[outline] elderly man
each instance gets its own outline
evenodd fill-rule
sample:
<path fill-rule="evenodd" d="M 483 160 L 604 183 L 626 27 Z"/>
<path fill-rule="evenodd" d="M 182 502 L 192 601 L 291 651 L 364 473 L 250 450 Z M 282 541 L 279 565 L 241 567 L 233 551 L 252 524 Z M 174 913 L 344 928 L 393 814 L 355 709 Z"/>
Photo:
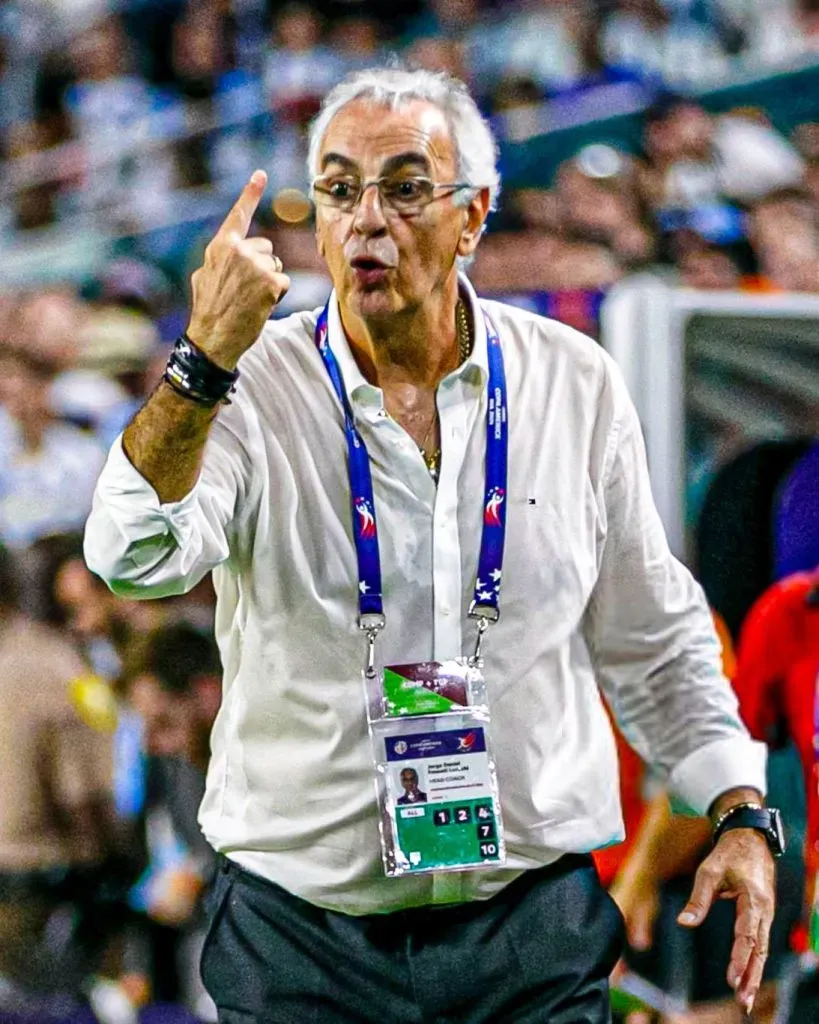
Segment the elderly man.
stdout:
<path fill-rule="evenodd" d="M 494 140 L 463 85 L 441 74 L 385 69 L 359 73 L 330 92 L 313 126 L 309 159 L 317 210 L 317 242 L 335 284 L 327 308 L 265 323 L 290 283 L 267 241 L 247 236 L 266 181 L 257 170 L 193 274 L 193 310 L 161 384 L 111 451 L 87 529 L 86 558 L 118 593 L 149 597 L 184 591 L 213 569 L 224 682 L 200 822 L 224 860 L 202 972 L 225 1022 L 567 1022 L 609 1020 L 607 977 L 619 954 L 622 919 L 597 880 L 587 852 L 622 837 L 614 746 L 598 682 L 628 736 L 696 812 L 712 814 L 719 832 L 681 923 L 697 924 L 718 894 L 738 899 L 736 942 L 728 972 L 743 1006 L 754 1001 L 771 921 L 775 814 L 761 808 L 765 755 L 740 726 L 701 591 L 669 552 L 652 500 L 637 417 L 616 368 L 596 344 L 557 323 L 477 297 L 459 268 L 473 255 L 499 187 Z M 493 618 L 482 651 L 507 858 L 472 870 L 384 873 L 362 668 L 456 659 Z"/>

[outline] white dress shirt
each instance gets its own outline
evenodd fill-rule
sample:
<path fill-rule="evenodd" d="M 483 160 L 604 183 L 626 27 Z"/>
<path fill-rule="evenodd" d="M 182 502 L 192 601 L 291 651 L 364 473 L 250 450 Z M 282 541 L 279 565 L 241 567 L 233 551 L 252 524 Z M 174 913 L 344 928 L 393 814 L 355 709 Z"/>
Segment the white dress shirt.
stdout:
<path fill-rule="evenodd" d="M 362 677 L 367 644 L 357 627 L 357 575 L 342 410 L 313 339 L 318 310 L 270 323 L 242 360 L 237 393 L 213 425 L 199 481 L 184 500 L 164 504 L 115 443 L 101 477 L 86 532 L 87 563 L 121 595 L 151 597 L 185 592 L 212 569 L 218 597 L 216 631 L 224 667 L 224 700 L 213 730 L 211 760 L 200 822 L 210 842 L 236 862 L 313 903 L 354 914 L 491 895 L 525 869 L 547 864 L 567 851 L 590 851 L 623 838 L 615 744 L 598 689 L 600 684 L 629 740 L 648 761 L 668 773 L 673 791 L 702 814 L 721 792 L 739 785 L 765 789 L 765 748 L 751 741 L 738 718 L 735 699 L 720 670 L 719 649 L 702 590 L 670 553 L 652 499 L 637 416 L 615 364 L 594 342 L 563 325 L 503 304 L 479 300 L 463 278 L 477 330 L 472 356 L 437 389 L 443 456 L 437 489 L 414 442 L 384 410 L 382 391 L 364 379 L 345 340 L 334 296 L 330 302 L 329 339 L 370 457 L 380 537 L 386 627 L 376 646 L 380 665 L 446 659 L 471 651 L 475 628 L 466 615 L 475 582 L 481 529 L 484 477 L 487 352 L 483 307 L 499 332 L 506 367 L 510 424 L 507 525 L 500 621 L 487 632 L 485 661 L 508 855 L 505 868 L 387 878 L 383 873 Z"/>

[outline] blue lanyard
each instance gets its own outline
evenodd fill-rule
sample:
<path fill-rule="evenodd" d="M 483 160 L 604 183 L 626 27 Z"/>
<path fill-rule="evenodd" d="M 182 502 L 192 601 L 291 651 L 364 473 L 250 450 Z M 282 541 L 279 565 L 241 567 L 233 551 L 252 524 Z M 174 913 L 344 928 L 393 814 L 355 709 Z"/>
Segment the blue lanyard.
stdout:
<path fill-rule="evenodd" d="M 485 313 L 489 374 L 486 425 L 485 491 L 482 534 L 474 596 L 469 609 L 470 617 L 478 619 L 480 633 L 499 617 L 499 596 L 501 583 L 506 521 L 508 442 L 507 392 L 503 357 L 499 337 Z M 343 410 L 345 433 L 349 456 L 348 468 L 350 483 L 353 531 L 358 563 L 359 627 L 369 633 L 379 631 L 384 625 L 381 570 L 372 478 L 367 450 L 356 426 L 337 360 L 328 343 L 328 307 L 324 308 L 316 324 L 315 341 Z"/>

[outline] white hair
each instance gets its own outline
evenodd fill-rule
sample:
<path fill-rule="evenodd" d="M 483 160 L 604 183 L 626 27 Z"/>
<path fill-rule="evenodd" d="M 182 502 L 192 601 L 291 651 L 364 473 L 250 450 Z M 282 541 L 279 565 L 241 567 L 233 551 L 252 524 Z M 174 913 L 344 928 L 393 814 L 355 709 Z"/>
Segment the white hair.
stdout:
<path fill-rule="evenodd" d="M 490 126 L 483 117 L 464 83 L 445 73 L 420 69 L 412 70 L 396 67 L 377 67 L 350 74 L 326 95 L 319 112 L 310 127 L 307 163 L 310 181 L 320 173 L 319 158 L 322 141 L 331 121 L 342 108 L 354 100 L 365 99 L 396 110 L 415 100 L 424 100 L 437 106 L 445 115 L 456 150 L 458 180 L 472 185 L 476 191 L 482 188 L 489 188 L 490 210 L 496 209 L 500 186 L 500 175 L 497 167 L 498 147 Z M 466 190 L 456 196 L 454 201 L 466 205 L 476 193 Z"/>

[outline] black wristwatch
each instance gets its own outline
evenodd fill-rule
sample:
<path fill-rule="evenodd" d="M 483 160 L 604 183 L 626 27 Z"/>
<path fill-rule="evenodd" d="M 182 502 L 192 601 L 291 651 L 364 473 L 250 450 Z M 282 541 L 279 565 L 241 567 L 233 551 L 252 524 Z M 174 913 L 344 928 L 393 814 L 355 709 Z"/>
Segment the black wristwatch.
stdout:
<path fill-rule="evenodd" d="M 778 859 L 785 851 L 786 845 L 781 813 L 777 808 L 761 807 L 755 804 L 742 803 L 728 809 L 717 821 L 714 828 L 713 841 L 715 845 L 726 831 L 738 828 L 749 828 L 760 832 L 766 840 L 773 856 Z"/>

